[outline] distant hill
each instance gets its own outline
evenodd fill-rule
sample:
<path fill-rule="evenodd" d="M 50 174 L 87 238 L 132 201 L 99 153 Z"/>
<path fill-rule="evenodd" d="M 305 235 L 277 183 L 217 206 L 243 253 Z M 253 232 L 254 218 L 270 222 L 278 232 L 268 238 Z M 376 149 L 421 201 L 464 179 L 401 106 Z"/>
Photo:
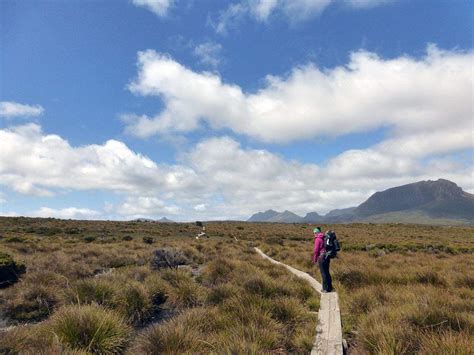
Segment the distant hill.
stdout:
<path fill-rule="evenodd" d="M 461 187 L 448 180 L 440 179 L 435 181 L 422 181 L 392 188 L 374 194 L 358 206 L 354 207 L 333 210 L 323 216 L 315 212 L 308 213 L 305 217 L 301 217 L 289 211 L 281 213 L 271 210 L 253 215 L 248 221 L 258 222 L 309 223 L 335 223 L 364 222 L 387 223 L 391 222 L 406 223 L 453 224 L 465 223 L 474 224 L 474 195 L 463 191 Z"/>
<path fill-rule="evenodd" d="M 247 220 L 250 222 L 264 222 L 268 221 L 272 218 L 276 216 L 280 213 L 271 209 L 264 212 L 260 212 L 253 215 Z"/>
<path fill-rule="evenodd" d="M 165 217 L 160 218 L 162 219 L 157 220 L 146 218 L 137 218 L 132 220 L 132 222 L 140 222 L 157 223 L 175 223 L 175 222 Z"/>
<path fill-rule="evenodd" d="M 291 223 L 296 223 L 301 222 L 302 218 L 294 213 L 286 210 L 287 211 L 285 211 L 274 216 L 267 220 L 267 222 Z"/>
<path fill-rule="evenodd" d="M 176 222 L 165 217 L 162 217 L 162 218 L 156 221 L 156 222 L 163 223 L 174 223 Z"/>
<path fill-rule="evenodd" d="M 323 222 L 325 219 L 325 217 L 321 215 L 320 215 L 316 212 L 309 212 L 311 213 L 307 213 L 305 217 L 302 218 L 301 222 L 306 223 L 316 223 Z"/>

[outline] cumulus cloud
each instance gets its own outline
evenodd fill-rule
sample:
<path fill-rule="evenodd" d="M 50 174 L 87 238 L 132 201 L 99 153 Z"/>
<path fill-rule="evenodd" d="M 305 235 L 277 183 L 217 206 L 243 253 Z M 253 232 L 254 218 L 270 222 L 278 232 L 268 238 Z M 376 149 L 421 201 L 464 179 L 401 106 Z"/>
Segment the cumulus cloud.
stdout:
<path fill-rule="evenodd" d="M 214 26 L 217 33 L 226 33 L 228 29 L 234 27 L 246 17 L 252 18 L 259 22 L 267 22 L 270 17 L 276 14 L 281 15 L 287 18 L 289 22 L 300 22 L 318 16 L 329 6 L 336 3 L 341 3 L 353 8 L 365 9 L 385 4 L 396 0 L 299 0 L 240 0 L 242 1 L 230 4 L 228 8 L 222 11 L 217 22 Z"/>
<path fill-rule="evenodd" d="M 10 118 L 19 117 L 38 116 L 44 114 L 44 108 L 39 105 L 33 105 L 21 104 L 16 102 L 10 101 L 2 101 L 0 104 L 0 117 Z"/>
<path fill-rule="evenodd" d="M 178 163 L 171 165 L 159 164 L 131 150 L 122 142 L 111 140 L 103 144 L 74 147 L 61 137 L 43 133 L 38 125 L 31 124 L 0 130 L 0 141 L 5 142 L 0 153 L 0 183 L 20 193 L 35 194 L 39 191 L 54 193 L 57 189 L 76 190 L 108 190 L 123 196 L 123 202 L 107 206 L 107 215 L 115 215 L 124 218 L 172 216 L 176 220 L 245 218 L 254 212 L 270 208 L 291 210 L 301 214 L 311 211 L 323 213 L 332 209 L 357 205 L 375 191 L 421 180 L 444 178 L 450 179 L 469 191 L 474 191 L 473 166 L 472 158 L 465 163 L 452 158 L 450 154 L 474 148 L 473 140 L 460 128 L 446 129 L 443 133 L 395 135 L 380 143 L 365 149 L 350 150 L 333 157 L 323 165 L 310 164 L 286 159 L 263 149 L 246 148 L 231 137 L 216 137 L 203 140 L 183 154 Z M 34 213 L 39 216 L 58 216 L 65 218 L 92 218 L 104 218 L 105 214 L 85 213 L 91 211 L 42 209 Z"/>
<path fill-rule="evenodd" d="M 81 208 L 71 207 L 60 209 L 55 209 L 47 207 L 41 207 L 40 209 L 32 213 L 32 216 L 46 218 L 51 217 L 65 219 L 96 219 L 101 216 L 101 213 L 98 211 L 85 208 Z"/>
<path fill-rule="evenodd" d="M 161 215 L 177 215 L 183 211 L 177 206 L 167 204 L 166 202 L 155 197 L 133 196 L 128 198 L 117 208 L 117 212 L 122 215 L 129 216 L 134 216 L 134 218 L 143 217 L 151 217 Z"/>
<path fill-rule="evenodd" d="M 199 60 L 201 64 L 215 68 L 220 64 L 222 57 L 222 45 L 214 42 L 205 42 L 198 45 L 194 48 L 193 53 Z"/>
<path fill-rule="evenodd" d="M 348 64 L 330 69 L 322 69 L 312 64 L 296 67 L 286 76 L 267 76 L 263 87 L 254 93 L 247 93 L 239 86 L 224 82 L 217 73 L 192 71 L 166 55 L 150 50 L 138 53 L 138 77 L 128 86 L 131 91 L 139 95 L 160 97 L 166 107 L 154 117 L 131 115 L 125 131 L 140 137 L 173 132 L 183 133 L 198 129 L 203 121 L 215 129 L 226 128 L 266 142 L 286 142 L 318 136 L 336 136 L 386 127 L 391 127 L 395 133 L 429 131 L 469 125 L 472 118 L 472 97 L 473 77 L 472 72 L 473 52 L 444 51 L 431 44 L 425 56 L 419 59 L 406 56 L 384 59 L 371 52 L 361 51 L 352 53 Z"/>
<path fill-rule="evenodd" d="M 132 3 L 137 6 L 146 8 L 156 14 L 157 16 L 162 17 L 166 16 L 170 8 L 173 4 L 175 0 L 132 0 Z"/>
<path fill-rule="evenodd" d="M 435 164 L 436 160 L 425 162 L 421 159 L 427 157 L 388 148 L 395 145 L 395 138 L 388 144 L 382 143 L 366 149 L 348 151 L 331 159 L 326 165 L 305 164 L 284 159 L 265 150 L 243 149 L 238 142 L 228 137 L 209 139 L 198 144 L 188 156 L 189 165 L 210 185 L 218 187 L 224 201 L 228 201 L 228 205 L 249 213 L 267 208 L 288 209 L 301 213 L 311 211 L 326 212 L 330 209 L 358 205 L 371 194 L 376 191 L 399 185 L 417 181 L 445 177 L 458 183 L 468 190 L 474 188 L 472 177 L 473 161 L 466 165 L 451 166 L 447 164 Z M 399 138 L 398 143 L 403 146 L 407 139 Z M 422 145 L 427 143 L 423 137 L 418 137 Z M 474 147 L 472 140 L 469 147 Z M 427 137 L 428 142 L 433 137 Z"/>
<path fill-rule="evenodd" d="M 4 184 L 21 193 L 39 195 L 51 195 L 56 188 L 81 190 L 98 189 L 135 193 L 152 190 L 165 190 L 171 193 L 180 191 L 200 183 L 194 175 L 192 170 L 179 166 L 172 167 L 160 166 L 148 158 L 132 151 L 122 142 L 115 140 L 109 140 L 101 145 L 89 145 L 81 147 L 73 147 L 64 139 L 54 134 L 43 134 L 41 127 L 36 124 L 29 124 L 0 130 L 0 139 L 2 146 L 0 153 L 0 184 Z"/>

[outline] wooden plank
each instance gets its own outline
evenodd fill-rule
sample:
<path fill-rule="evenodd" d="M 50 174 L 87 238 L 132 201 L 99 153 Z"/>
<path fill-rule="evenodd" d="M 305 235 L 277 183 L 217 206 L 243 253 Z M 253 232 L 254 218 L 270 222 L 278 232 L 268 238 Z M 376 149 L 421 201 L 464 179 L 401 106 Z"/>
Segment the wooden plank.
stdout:
<path fill-rule="evenodd" d="M 256 252 L 264 258 L 275 264 L 283 266 L 295 275 L 308 281 L 317 292 L 321 294 L 320 307 L 318 314 L 318 322 L 316 328 L 316 335 L 311 355 L 343 355 L 343 346 L 342 331 L 340 311 L 338 300 L 338 295 L 336 292 L 326 293 L 321 293 L 322 285 L 307 273 L 275 260 L 263 253 L 259 248 L 255 248 Z"/>

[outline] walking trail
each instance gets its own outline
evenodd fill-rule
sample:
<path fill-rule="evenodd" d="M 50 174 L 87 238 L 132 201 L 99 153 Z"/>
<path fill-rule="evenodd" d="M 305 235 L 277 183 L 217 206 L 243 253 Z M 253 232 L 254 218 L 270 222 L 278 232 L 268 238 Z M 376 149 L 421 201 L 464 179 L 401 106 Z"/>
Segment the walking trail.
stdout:
<path fill-rule="evenodd" d="M 338 300 L 338 295 L 336 292 L 326 293 L 321 293 L 322 285 L 311 276 L 304 272 L 285 264 L 275 260 L 263 253 L 259 248 L 255 248 L 256 252 L 266 259 L 275 264 L 281 265 L 297 276 L 308 281 L 311 286 L 321 295 L 320 306 L 318 314 L 318 321 L 316 329 L 316 335 L 312 350 L 310 355 L 336 355 L 343 354 L 343 346 L 342 331 L 340 311 Z"/>

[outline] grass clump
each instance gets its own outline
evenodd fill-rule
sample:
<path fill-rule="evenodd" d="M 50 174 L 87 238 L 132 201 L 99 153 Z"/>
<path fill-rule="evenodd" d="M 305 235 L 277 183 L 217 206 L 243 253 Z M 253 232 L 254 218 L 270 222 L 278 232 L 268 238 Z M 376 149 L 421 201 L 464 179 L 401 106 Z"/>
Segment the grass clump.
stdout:
<path fill-rule="evenodd" d="M 203 304 L 206 297 L 206 290 L 192 279 L 178 281 L 169 291 L 168 298 L 169 304 L 176 308 L 188 308 L 195 307 L 199 306 Z"/>
<path fill-rule="evenodd" d="M 14 298 L 7 298 L 4 307 L 4 314 L 13 320 L 22 322 L 29 321 L 39 321 L 48 317 L 56 307 L 63 303 L 62 290 L 54 285 L 52 285 L 30 282 L 25 282 L 20 290 L 16 293 Z"/>
<path fill-rule="evenodd" d="M 211 285 L 216 285 L 222 283 L 228 282 L 232 277 L 232 273 L 236 267 L 235 263 L 232 262 L 225 258 L 222 257 L 208 263 L 204 271 L 203 278 L 205 282 Z"/>
<path fill-rule="evenodd" d="M 97 305 L 71 305 L 59 309 L 42 327 L 45 334 L 50 334 L 52 342 L 57 342 L 68 349 L 100 354 L 114 354 L 123 352 L 129 341 L 131 333 L 131 329 L 122 317 L 113 311 L 105 309 Z"/>
<path fill-rule="evenodd" d="M 129 279 L 123 279 L 118 275 L 107 278 L 88 279 L 77 282 L 71 295 L 71 301 L 80 304 L 96 304 L 111 308 L 121 313 L 130 322 L 134 324 L 140 324 L 146 321 L 151 314 L 156 296 L 151 292 L 140 282 Z"/>
<path fill-rule="evenodd" d="M 132 353 L 160 354 L 163 353 L 169 354 L 192 353 L 207 353 L 215 349 L 213 345 L 206 340 L 209 330 L 205 327 L 213 322 L 212 317 L 212 313 L 205 309 L 198 310 L 190 310 L 183 313 L 172 319 L 155 326 L 152 326 L 145 330 L 137 339 L 132 347 Z"/>

